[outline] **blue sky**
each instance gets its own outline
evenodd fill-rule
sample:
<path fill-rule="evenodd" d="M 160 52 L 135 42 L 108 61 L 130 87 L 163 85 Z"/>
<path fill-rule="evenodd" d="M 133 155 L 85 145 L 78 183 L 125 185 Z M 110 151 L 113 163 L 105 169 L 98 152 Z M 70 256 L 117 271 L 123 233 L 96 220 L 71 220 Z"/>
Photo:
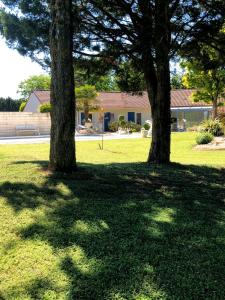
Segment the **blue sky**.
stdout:
<path fill-rule="evenodd" d="M 0 97 L 7 97 L 9 96 L 13 98 L 19 98 L 20 94 L 17 94 L 18 84 L 25 79 L 32 75 L 36 75 L 45 73 L 43 69 L 36 62 L 32 62 L 30 58 L 21 56 L 16 50 L 10 49 L 7 46 L 4 40 L 0 36 Z"/>

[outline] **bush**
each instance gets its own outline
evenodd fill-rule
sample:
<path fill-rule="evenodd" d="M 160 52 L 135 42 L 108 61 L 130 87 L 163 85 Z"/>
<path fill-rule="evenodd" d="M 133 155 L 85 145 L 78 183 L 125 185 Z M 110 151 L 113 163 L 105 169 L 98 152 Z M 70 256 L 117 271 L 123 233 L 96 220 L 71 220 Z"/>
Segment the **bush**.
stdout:
<path fill-rule="evenodd" d="M 143 126 L 143 127 L 145 130 L 149 130 L 150 129 L 150 125 L 147 123 L 146 122 Z"/>
<path fill-rule="evenodd" d="M 200 124 L 200 132 L 206 132 L 210 133 L 214 136 L 220 136 L 224 134 L 224 128 L 222 122 L 218 119 L 213 119 L 215 120 L 209 119 L 204 121 Z"/>
<path fill-rule="evenodd" d="M 25 107 L 27 103 L 27 101 L 23 101 L 20 105 L 19 108 L 19 112 L 23 112 Z"/>
<path fill-rule="evenodd" d="M 127 124 L 127 128 L 128 128 L 130 132 L 140 132 L 141 128 L 141 125 L 137 124 L 133 122 L 128 122 Z"/>
<path fill-rule="evenodd" d="M 40 107 L 40 112 L 43 113 L 47 113 L 51 111 L 51 104 L 47 103 L 46 104 L 42 104 Z"/>
<path fill-rule="evenodd" d="M 116 121 L 112 122 L 109 124 L 109 130 L 113 132 L 117 132 L 119 127 L 119 123 Z"/>
<path fill-rule="evenodd" d="M 196 141 L 198 145 L 202 144 L 206 144 L 210 143 L 213 139 L 214 138 L 212 134 L 208 132 L 202 132 L 204 133 L 199 133 L 196 138 Z"/>
<path fill-rule="evenodd" d="M 120 126 L 123 129 L 127 129 L 131 132 L 139 132 L 141 129 L 141 125 L 137 124 L 133 122 L 126 122 L 125 120 L 121 120 L 119 121 L 115 121 L 110 123 L 109 126 L 109 130 L 113 132 L 119 131 L 118 130 Z"/>
<path fill-rule="evenodd" d="M 125 117 L 121 115 L 120 117 L 119 115 L 119 122 L 124 121 Z"/>

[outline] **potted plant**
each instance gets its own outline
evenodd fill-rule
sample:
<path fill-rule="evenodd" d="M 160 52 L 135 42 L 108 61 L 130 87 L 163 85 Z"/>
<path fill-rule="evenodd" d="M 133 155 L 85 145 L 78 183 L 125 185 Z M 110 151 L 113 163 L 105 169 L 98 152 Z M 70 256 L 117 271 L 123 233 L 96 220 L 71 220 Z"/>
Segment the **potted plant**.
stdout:
<path fill-rule="evenodd" d="M 150 124 L 148 123 L 144 123 L 144 124 L 141 130 L 141 135 L 143 138 L 147 138 L 149 130 L 150 130 Z"/>
<path fill-rule="evenodd" d="M 120 122 L 119 120 L 119 126 L 118 130 L 119 134 L 126 134 L 127 132 L 127 122 L 125 120 L 121 120 Z"/>

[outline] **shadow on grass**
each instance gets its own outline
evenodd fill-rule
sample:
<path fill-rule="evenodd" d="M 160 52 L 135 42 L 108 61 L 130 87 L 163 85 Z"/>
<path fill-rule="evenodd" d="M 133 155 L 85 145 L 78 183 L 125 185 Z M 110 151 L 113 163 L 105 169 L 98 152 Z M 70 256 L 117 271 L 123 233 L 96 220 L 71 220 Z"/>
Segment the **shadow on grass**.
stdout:
<path fill-rule="evenodd" d="M 168 167 L 148 167 L 142 163 L 136 164 L 81 165 L 83 172 L 69 176 L 46 176 L 46 182 L 41 186 L 31 184 L 6 182 L 0 187 L 4 196 L 16 212 L 25 208 L 35 209 L 42 205 L 46 207 L 45 214 L 21 231 L 22 239 L 37 239 L 45 241 L 55 249 L 63 252 L 60 267 L 69 279 L 68 299 L 225 299 L 224 279 L 225 269 L 225 170 L 200 166 L 174 164 Z M 33 285 L 32 295 L 39 295 L 39 284 Z M 82 180 L 77 179 L 81 174 L 92 174 L 92 176 L 81 176 Z M 41 167 L 46 166 L 45 162 L 40 162 Z"/>

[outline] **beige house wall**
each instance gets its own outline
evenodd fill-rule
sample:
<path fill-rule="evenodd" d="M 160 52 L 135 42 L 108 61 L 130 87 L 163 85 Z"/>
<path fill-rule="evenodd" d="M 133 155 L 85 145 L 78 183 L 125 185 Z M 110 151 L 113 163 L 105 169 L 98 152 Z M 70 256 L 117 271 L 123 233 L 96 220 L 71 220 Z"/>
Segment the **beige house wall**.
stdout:
<path fill-rule="evenodd" d="M 141 117 L 142 125 L 144 124 L 146 120 L 151 120 L 151 112 L 146 110 L 134 109 L 125 109 L 127 110 L 119 109 L 107 109 L 109 110 L 102 112 L 104 113 L 111 112 L 109 113 L 114 114 L 114 120 L 110 120 L 113 121 L 118 121 L 120 116 L 124 116 L 124 117 L 127 122 L 128 118 L 128 112 L 134 112 L 135 114 L 135 121 L 136 123 L 137 114 L 136 116 L 137 113 L 141 113 Z M 93 127 L 95 128 L 102 129 L 102 124 L 100 120 L 101 118 L 101 112 L 90 112 L 92 115 L 92 119 Z M 81 123 L 81 112 L 77 112 L 76 121 L 76 125 L 82 124 Z"/>
<path fill-rule="evenodd" d="M 50 128 L 51 124 L 50 119 L 50 114 L 48 113 L 42 113 L 22 112 L 0 112 L 0 136 L 4 137 L 5 136 L 12 136 L 21 135 L 25 134 L 21 131 L 17 131 L 15 126 L 22 125 L 31 125 L 39 129 L 41 135 L 48 135 L 50 132 Z M 32 132 L 28 134 L 33 136 L 36 132 Z"/>
<path fill-rule="evenodd" d="M 24 112 L 39 112 L 40 103 L 38 99 L 37 98 L 34 93 L 32 93 L 24 109 Z"/>

